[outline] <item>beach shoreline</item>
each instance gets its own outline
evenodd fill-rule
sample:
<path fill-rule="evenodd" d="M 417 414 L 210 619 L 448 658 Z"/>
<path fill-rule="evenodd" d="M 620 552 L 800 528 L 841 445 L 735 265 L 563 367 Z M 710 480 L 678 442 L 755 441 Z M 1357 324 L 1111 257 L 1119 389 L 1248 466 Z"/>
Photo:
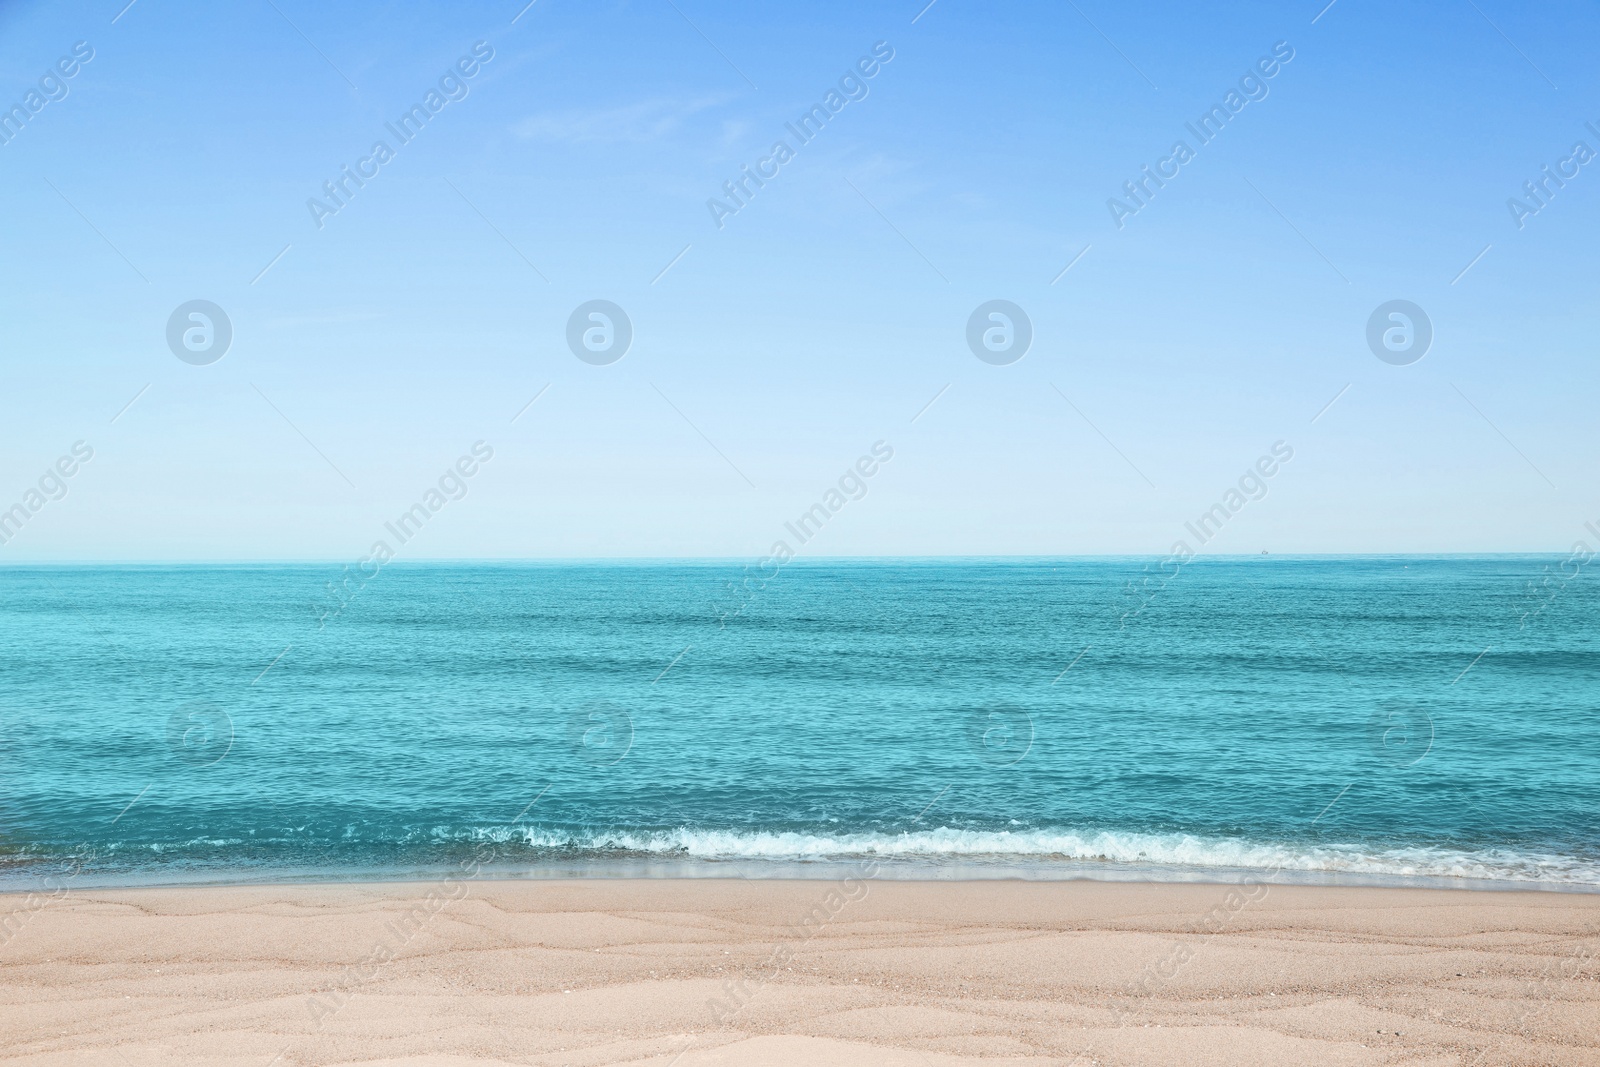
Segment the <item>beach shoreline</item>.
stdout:
<path fill-rule="evenodd" d="M 585 878 L 100 889 L 70 886 L 7 930 L 0 965 L 0 1063 L 38 1065 L 125 1060 L 136 1067 L 177 1059 L 212 1063 L 599 1064 L 1021 1064 L 1600 1063 L 1600 894 L 1210 883 L 895 880 L 864 864 L 839 879 Z M 0 894 L 0 915 L 16 915 L 26 895 Z"/>
<path fill-rule="evenodd" d="M 1076 882 L 1230 886 L 1258 883 L 1329 888 L 1430 889 L 1468 892 L 1542 892 L 1566 894 L 1600 894 L 1600 883 L 1556 879 L 1486 878 L 1328 870 L 1277 869 L 1082 860 L 1051 862 L 1048 858 L 978 857 L 904 859 L 868 854 L 804 860 L 645 856 L 482 864 L 474 881 L 494 882 L 678 880 L 829 881 L 845 877 L 863 862 L 872 862 L 878 880 L 941 883 Z M 224 889 L 229 887 L 414 885 L 459 875 L 460 865 L 442 863 L 403 865 L 361 870 L 267 867 L 254 871 L 228 867 L 216 870 L 110 869 L 74 869 L 55 860 L 0 866 L 0 897 L 52 892 L 52 887 L 69 885 L 76 890 L 147 890 Z"/>

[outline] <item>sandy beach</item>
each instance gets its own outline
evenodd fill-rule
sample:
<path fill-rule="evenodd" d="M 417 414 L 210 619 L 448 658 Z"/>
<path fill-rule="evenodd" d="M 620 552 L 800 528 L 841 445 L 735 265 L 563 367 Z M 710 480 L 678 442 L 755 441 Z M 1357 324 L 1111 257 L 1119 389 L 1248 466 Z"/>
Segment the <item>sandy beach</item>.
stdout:
<path fill-rule="evenodd" d="M 1396 889 L 1014 882 L 901 882 L 862 878 L 837 881 L 585 880 L 70 891 L 57 898 L 0 897 L 12 929 L 0 953 L 0 1062 L 22 1065 L 295 1064 L 781 1065 L 1126 1064 L 1600 1064 L 1600 895 Z"/>

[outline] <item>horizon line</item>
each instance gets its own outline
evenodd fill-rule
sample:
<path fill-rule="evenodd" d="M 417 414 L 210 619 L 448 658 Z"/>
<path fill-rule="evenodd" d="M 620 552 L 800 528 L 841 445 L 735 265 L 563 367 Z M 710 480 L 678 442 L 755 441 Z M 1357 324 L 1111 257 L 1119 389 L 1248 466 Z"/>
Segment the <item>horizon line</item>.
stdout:
<path fill-rule="evenodd" d="M 579 556 L 433 557 L 397 558 L 384 563 L 383 569 L 398 565 L 524 565 L 746 563 L 768 557 L 759 554 L 732 556 Z M 1451 560 L 1559 557 L 1571 554 L 1569 550 L 1500 550 L 1482 551 L 1422 552 L 1417 551 L 1241 553 L 1196 553 L 1184 565 L 1207 560 L 1363 560 L 1386 559 Z M 864 562 L 956 562 L 1101 561 L 1167 559 L 1169 552 L 1141 552 L 1131 553 L 1021 554 L 823 555 L 795 557 L 782 565 Z M 52 559 L 0 561 L 0 570 L 11 568 L 76 566 L 272 566 L 349 564 L 344 557 L 276 557 L 218 558 L 140 558 Z"/>

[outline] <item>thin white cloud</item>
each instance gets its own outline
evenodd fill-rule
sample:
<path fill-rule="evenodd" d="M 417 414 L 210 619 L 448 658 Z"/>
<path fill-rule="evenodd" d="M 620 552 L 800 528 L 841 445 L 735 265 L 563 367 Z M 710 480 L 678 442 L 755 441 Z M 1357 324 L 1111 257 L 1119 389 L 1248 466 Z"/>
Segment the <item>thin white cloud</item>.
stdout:
<path fill-rule="evenodd" d="M 675 132 L 691 117 L 732 98 L 725 96 L 709 96 L 688 100 L 654 99 L 618 107 L 554 112 L 532 116 L 516 124 L 512 130 L 517 136 L 529 139 L 578 142 L 648 142 L 658 140 Z"/>

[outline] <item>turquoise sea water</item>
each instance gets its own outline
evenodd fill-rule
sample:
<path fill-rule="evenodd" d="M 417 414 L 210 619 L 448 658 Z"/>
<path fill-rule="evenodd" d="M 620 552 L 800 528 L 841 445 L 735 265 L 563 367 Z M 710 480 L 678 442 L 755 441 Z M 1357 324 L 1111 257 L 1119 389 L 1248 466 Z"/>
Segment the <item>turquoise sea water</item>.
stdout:
<path fill-rule="evenodd" d="M 326 565 L 17 567 L 0 572 L 0 886 L 25 889 L 68 871 L 86 883 L 423 876 L 478 858 L 492 873 L 807 873 L 873 853 L 892 874 L 1236 878 L 1240 871 L 1303 879 L 1467 878 L 1600 886 L 1600 583 L 1584 569 L 1532 557 L 1199 560 L 1163 575 L 1147 560 L 861 561 L 794 563 L 764 581 L 729 563 L 389 565 L 332 613 L 341 568 Z"/>

